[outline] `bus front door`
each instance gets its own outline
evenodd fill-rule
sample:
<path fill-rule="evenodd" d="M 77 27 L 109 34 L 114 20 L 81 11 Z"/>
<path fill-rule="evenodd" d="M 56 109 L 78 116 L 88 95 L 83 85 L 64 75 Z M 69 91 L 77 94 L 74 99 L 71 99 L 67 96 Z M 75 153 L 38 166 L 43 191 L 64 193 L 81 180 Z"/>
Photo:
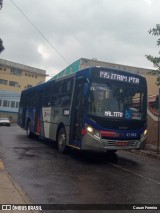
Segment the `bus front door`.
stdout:
<path fill-rule="evenodd" d="M 84 102 L 83 92 L 84 82 L 83 80 L 78 80 L 80 81 L 76 82 L 74 98 L 72 111 L 71 128 L 71 139 L 70 144 L 72 145 L 81 146 L 76 143 L 76 141 L 81 141 L 81 134 L 83 122 Z"/>

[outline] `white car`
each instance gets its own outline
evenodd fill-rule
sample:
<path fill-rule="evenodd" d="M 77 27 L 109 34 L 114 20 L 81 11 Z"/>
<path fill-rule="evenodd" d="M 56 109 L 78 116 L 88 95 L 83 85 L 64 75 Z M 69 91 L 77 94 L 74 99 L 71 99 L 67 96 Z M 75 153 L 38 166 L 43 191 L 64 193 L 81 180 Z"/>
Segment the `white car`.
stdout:
<path fill-rule="evenodd" d="M 8 118 L 4 117 L 2 118 L 0 118 L 0 126 L 10 126 L 10 120 Z"/>

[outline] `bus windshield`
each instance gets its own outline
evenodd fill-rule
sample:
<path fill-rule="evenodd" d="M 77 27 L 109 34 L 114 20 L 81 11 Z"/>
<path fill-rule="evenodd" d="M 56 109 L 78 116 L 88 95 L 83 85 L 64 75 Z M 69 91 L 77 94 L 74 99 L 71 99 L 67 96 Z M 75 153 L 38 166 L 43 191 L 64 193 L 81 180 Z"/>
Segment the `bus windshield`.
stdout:
<path fill-rule="evenodd" d="M 141 120 L 146 119 L 145 107 L 145 92 L 143 88 L 143 87 L 134 86 L 130 85 L 126 85 L 122 83 L 117 84 L 110 82 L 106 83 L 108 84 L 100 83 L 92 83 L 90 87 L 89 100 L 89 102 L 87 112 L 88 114 L 103 117 L 123 119 L 137 120 Z"/>

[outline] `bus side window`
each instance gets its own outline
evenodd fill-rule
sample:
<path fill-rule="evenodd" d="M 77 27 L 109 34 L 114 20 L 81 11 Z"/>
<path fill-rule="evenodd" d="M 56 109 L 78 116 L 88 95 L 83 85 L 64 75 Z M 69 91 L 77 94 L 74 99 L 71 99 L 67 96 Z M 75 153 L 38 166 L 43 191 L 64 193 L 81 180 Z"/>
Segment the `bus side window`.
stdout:
<path fill-rule="evenodd" d="M 53 85 L 55 84 L 51 85 L 50 96 L 50 106 L 54 106 L 54 93 L 55 85 Z"/>
<path fill-rule="evenodd" d="M 65 95 L 61 97 L 61 105 L 64 106 L 69 106 L 70 104 L 70 102 L 71 100 L 69 95 Z"/>
<path fill-rule="evenodd" d="M 54 106 L 60 106 L 60 101 L 61 97 L 60 99 L 61 87 L 62 83 L 60 82 L 56 82 L 54 85 L 53 89 L 52 87 L 51 101 L 51 105 Z"/>
<path fill-rule="evenodd" d="M 56 97 L 56 98 L 54 102 L 54 106 L 60 106 L 61 98 L 60 97 Z"/>
<path fill-rule="evenodd" d="M 48 96 L 47 98 L 46 87 L 43 92 L 43 106 L 46 107 L 48 102 Z"/>
<path fill-rule="evenodd" d="M 62 88 L 61 101 L 61 105 L 64 106 L 70 106 L 72 93 L 73 84 L 73 80 L 71 79 L 66 79 L 68 80 L 64 80 L 63 83 Z"/>
<path fill-rule="evenodd" d="M 27 104 L 30 108 L 32 105 L 32 92 L 31 92 L 27 94 Z"/>
<path fill-rule="evenodd" d="M 38 101 L 38 94 L 39 93 L 35 92 L 33 94 L 33 102 L 32 102 L 34 109 L 37 105 Z"/>
<path fill-rule="evenodd" d="M 51 106 L 52 91 L 52 86 L 50 85 L 46 87 L 43 91 L 43 105 L 44 107 L 48 107 Z"/>

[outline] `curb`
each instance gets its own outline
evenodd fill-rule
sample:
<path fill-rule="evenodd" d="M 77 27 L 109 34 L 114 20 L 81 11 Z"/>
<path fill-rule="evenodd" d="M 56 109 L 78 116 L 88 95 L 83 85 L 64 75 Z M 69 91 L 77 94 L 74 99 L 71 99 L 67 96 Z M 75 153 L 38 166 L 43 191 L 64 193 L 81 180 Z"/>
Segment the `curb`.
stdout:
<path fill-rule="evenodd" d="M 154 151 L 150 150 L 132 150 L 130 151 L 136 154 L 147 156 L 153 158 L 160 159 L 160 154 L 158 154 Z"/>
<path fill-rule="evenodd" d="M 0 194 L 0 204 L 3 205 L 3 204 L 10 205 L 10 204 L 15 205 L 28 205 L 26 204 L 32 205 L 32 204 L 27 195 L 20 186 L 16 183 L 14 181 L 8 172 L 5 171 L 3 163 L 1 159 L 0 160 L 0 189 L 1 187 Z M 40 211 L 36 211 L 30 210 L 26 212 L 32 213 L 36 213 Z M 20 212 L 19 210 L 18 210 L 12 210 L 9 212 L 15 212 L 13 213 Z"/>

